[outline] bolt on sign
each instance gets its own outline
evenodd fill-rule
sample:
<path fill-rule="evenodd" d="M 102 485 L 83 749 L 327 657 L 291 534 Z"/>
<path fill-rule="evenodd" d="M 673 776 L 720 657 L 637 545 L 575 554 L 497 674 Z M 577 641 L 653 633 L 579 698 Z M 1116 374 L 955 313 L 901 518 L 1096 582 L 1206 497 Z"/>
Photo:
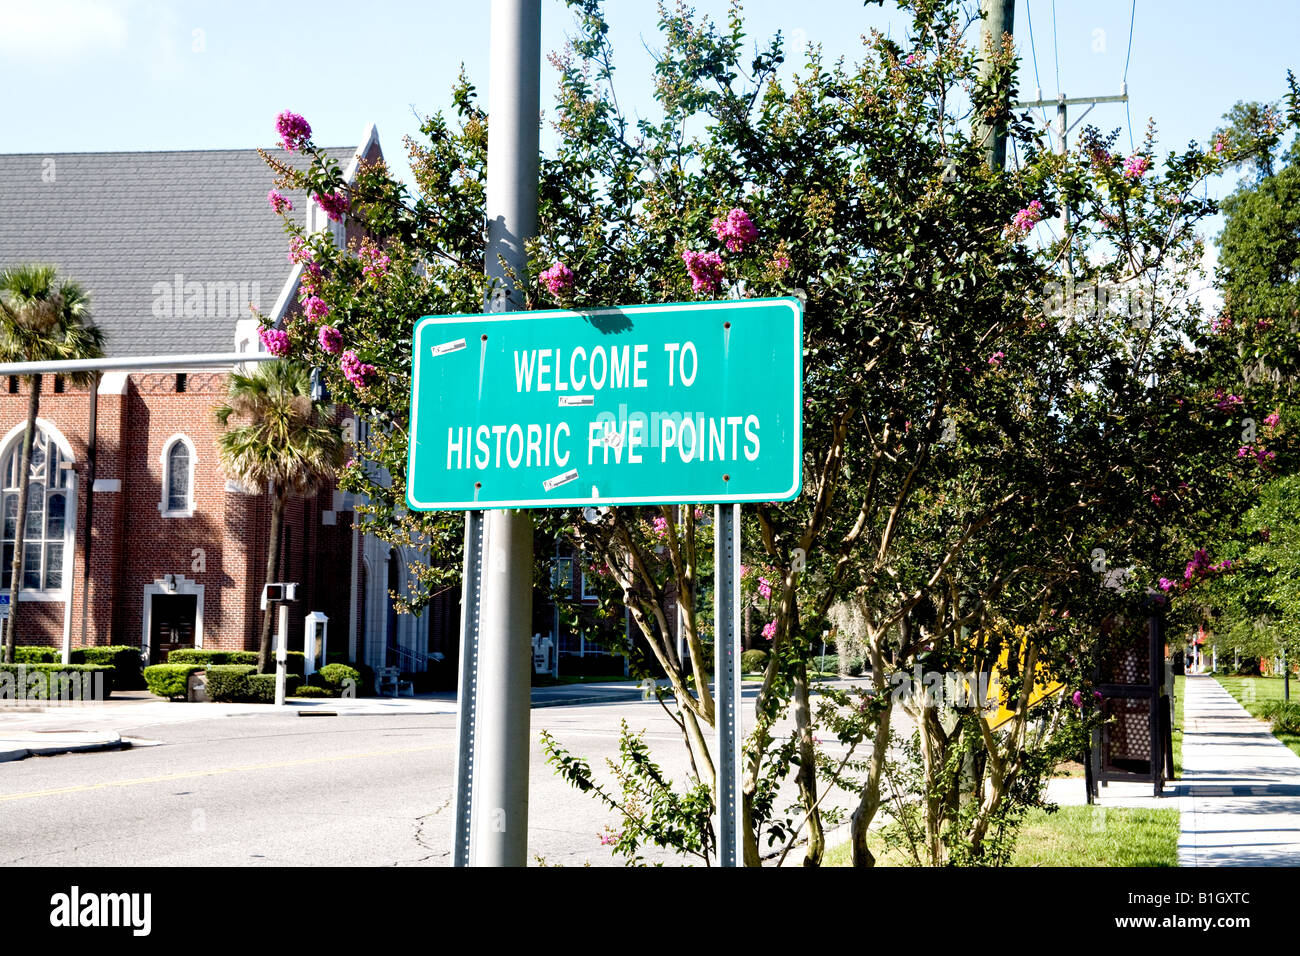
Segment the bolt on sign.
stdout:
<path fill-rule="evenodd" d="M 772 298 L 625 307 L 585 311 L 546 311 L 423 317 L 414 329 L 407 501 L 414 510 L 456 510 L 688 502 L 732 503 L 794 499 L 801 490 L 802 406 L 802 304 L 795 298 Z"/>

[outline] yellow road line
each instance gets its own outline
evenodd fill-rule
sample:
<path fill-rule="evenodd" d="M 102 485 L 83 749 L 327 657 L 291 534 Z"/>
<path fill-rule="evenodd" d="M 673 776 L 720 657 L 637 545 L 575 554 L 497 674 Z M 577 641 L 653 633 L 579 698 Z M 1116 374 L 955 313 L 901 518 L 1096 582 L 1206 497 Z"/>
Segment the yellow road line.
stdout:
<path fill-rule="evenodd" d="M 0 795 L 0 802 L 4 802 L 64 794 L 171 781 L 197 777 L 261 770 L 277 769 L 348 760 L 425 752 L 450 749 L 450 744 L 357 753 L 339 756 L 311 758 L 289 761 L 181 772 L 150 777 L 86 784 L 67 787 Z"/>

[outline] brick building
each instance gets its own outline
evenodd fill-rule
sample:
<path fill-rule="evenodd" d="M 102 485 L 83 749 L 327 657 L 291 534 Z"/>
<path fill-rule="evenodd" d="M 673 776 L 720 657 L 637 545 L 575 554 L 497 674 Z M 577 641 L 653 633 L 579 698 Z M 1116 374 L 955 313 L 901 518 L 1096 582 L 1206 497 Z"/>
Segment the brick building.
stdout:
<path fill-rule="evenodd" d="M 265 571 L 271 500 L 265 489 L 244 489 L 227 480 L 217 464 L 215 407 L 224 400 L 228 370 L 169 367 L 164 359 L 148 369 L 104 373 L 94 395 L 53 375 L 43 379 L 27 521 L 19 644 L 124 644 L 141 646 L 152 663 L 170 646 L 253 650 L 260 634 L 259 594 Z M 261 349 L 250 305 L 272 320 L 297 307 L 296 289 L 301 267 L 287 262 L 287 238 L 265 199 L 273 176 L 255 149 L 240 150 L 0 155 L 0 269 L 21 263 L 49 263 L 87 289 L 93 321 L 104 330 L 109 357 L 242 352 Z M 314 609 L 330 616 L 330 650 L 348 649 L 347 659 L 424 671 L 430 646 L 428 620 L 395 615 L 387 591 L 403 587 L 409 556 L 354 530 L 349 498 L 329 487 L 310 499 L 290 499 L 285 513 L 281 579 L 301 582 L 300 599 L 291 612 L 291 647 L 300 646 L 303 616 Z M 0 510 L 4 519 L 3 585 L 8 588 L 17 505 L 18 462 L 27 408 L 27 383 L 0 379 Z M 353 237 L 348 225 L 331 223 L 307 196 L 289 194 L 300 222 L 312 231 L 330 229 L 339 243 Z M 373 125 L 359 147 L 327 150 L 351 179 L 360 156 L 372 161 L 382 156 Z"/>

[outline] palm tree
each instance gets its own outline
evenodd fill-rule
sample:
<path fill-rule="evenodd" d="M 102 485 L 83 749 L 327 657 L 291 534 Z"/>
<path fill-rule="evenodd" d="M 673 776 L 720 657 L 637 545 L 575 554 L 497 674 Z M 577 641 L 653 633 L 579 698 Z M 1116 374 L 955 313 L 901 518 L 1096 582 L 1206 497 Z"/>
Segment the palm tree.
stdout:
<path fill-rule="evenodd" d="M 331 423 L 332 409 L 314 404 L 310 397 L 310 371 L 298 362 L 283 360 L 264 362 L 250 374 L 233 372 L 228 383 L 227 403 L 216 410 L 217 419 L 226 429 L 218 439 L 219 456 L 226 475 L 248 488 L 270 484 L 272 512 L 265 582 L 276 582 L 284 504 L 289 494 L 312 494 L 337 471 L 343 461 L 344 447 L 339 429 Z M 259 672 L 270 670 L 272 610 L 268 609 L 263 618 L 259 651 Z"/>
<path fill-rule="evenodd" d="M 0 357 L 7 361 L 42 361 L 99 358 L 103 356 L 103 332 L 90 321 L 89 300 L 83 288 L 72 279 L 59 280 L 56 267 L 49 265 L 24 264 L 0 272 Z M 10 615 L 4 650 L 4 662 L 12 662 L 19 623 L 19 592 L 22 580 L 25 529 L 29 492 L 30 462 L 39 407 L 41 374 L 26 376 L 29 384 L 28 413 L 20 461 L 18 505 L 10 588 Z M 95 382 L 94 372 L 71 373 L 68 377 L 75 384 L 86 385 Z"/>

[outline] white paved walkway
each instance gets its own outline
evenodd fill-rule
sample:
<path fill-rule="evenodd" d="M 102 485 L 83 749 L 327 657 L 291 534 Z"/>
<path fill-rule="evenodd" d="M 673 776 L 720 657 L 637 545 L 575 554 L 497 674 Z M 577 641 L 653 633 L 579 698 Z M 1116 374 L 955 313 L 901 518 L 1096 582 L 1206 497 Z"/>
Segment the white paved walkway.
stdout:
<path fill-rule="evenodd" d="M 1188 677 L 1184 683 L 1186 699 L 1183 703 L 1183 777 L 1178 783 L 1182 813 L 1182 832 L 1178 839 L 1178 861 L 1180 866 L 1300 866 L 1300 759 L 1269 731 L 1268 724 L 1251 716 L 1213 677 Z"/>

